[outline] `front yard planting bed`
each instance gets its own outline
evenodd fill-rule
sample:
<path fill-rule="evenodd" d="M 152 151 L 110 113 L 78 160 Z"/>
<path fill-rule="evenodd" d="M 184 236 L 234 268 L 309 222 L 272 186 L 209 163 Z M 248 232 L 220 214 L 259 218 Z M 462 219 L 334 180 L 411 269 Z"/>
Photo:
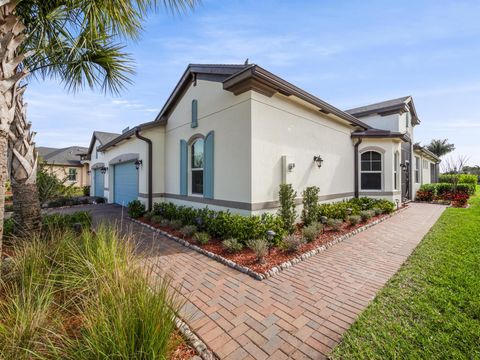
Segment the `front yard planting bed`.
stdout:
<path fill-rule="evenodd" d="M 470 208 L 464 209 L 448 208 L 397 273 L 346 333 L 341 343 L 331 354 L 331 359 L 480 359 L 480 353 L 480 224 L 480 198 L 477 186 L 477 194 L 470 199 Z"/>
<path fill-rule="evenodd" d="M 212 238 L 205 244 L 200 244 L 195 240 L 193 236 L 185 236 L 180 230 L 176 230 L 169 226 L 163 226 L 144 217 L 137 219 L 132 219 L 133 221 L 147 226 L 186 246 L 188 246 L 206 255 L 231 267 L 246 273 L 258 280 L 262 280 L 271 276 L 293 265 L 325 250 L 330 246 L 346 239 L 384 220 L 405 209 L 407 205 L 389 214 L 383 214 L 373 217 L 366 222 L 357 224 L 353 226 L 346 222 L 343 222 L 339 230 L 335 231 L 330 227 L 326 226 L 319 236 L 313 241 L 302 244 L 297 251 L 289 251 L 281 247 L 271 247 L 261 263 L 258 261 L 254 252 L 247 247 L 237 253 L 232 253 L 226 250 L 222 243 L 224 239 Z M 294 236 L 301 237 L 301 226 L 298 226 Z"/>

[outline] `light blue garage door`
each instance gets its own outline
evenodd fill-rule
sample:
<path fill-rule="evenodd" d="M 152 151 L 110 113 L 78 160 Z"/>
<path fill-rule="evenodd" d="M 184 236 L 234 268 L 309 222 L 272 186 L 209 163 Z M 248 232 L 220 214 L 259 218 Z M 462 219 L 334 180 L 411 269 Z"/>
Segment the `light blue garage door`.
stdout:
<path fill-rule="evenodd" d="M 101 173 L 100 169 L 95 169 L 94 172 L 94 195 L 98 197 L 104 197 L 104 174 Z"/>
<path fill-rule="evenodd" d="M 135 167 L 134 162 L 128 162 L 126 163 L 118 164 L 114 166 L 114 202 L 121 205 L 126 206 L 129 202 L 138 198 L 138 172 Z"/>

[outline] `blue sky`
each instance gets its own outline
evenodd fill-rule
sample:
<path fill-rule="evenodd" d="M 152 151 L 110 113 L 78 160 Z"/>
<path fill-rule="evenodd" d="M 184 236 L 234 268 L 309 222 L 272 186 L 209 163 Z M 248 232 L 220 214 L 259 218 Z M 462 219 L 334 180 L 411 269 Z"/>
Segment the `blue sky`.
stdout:
<path fill-rule="evenodd" d="M 62 84 L 52 81 L 31 80 L 27 94 L 29 117 L 37 134 L 37 145 L 59 147 L 74 145 L 88 145 L 93 130 L 119 132 L 126 127 L 153 120 L 185 69 L 188 63 L 243 63 L 247 58 L 337 107 L 344 109 L 406 95 L 413 95 L 422 124 L 415 129 L 415 140 L 426 144 L 433 138 L 447 138 L 458 147 L 453 156 L 462 155 L 470 157 L 469 163 L 480 165 L 480 117 L 478 109 L 480 102 L 480 1 L 355 1 L 343 1 L 203 0 L 202 4 L 191 13 L 173 16 L 164 12 L 153 14 L 148 18 L 142 40 L 127 46 L 136 62 L 136 74 L 131 85 L 119 96 L 106 96 L 99 92 L 87 90 L 75 94 L 67 93 Z"/>

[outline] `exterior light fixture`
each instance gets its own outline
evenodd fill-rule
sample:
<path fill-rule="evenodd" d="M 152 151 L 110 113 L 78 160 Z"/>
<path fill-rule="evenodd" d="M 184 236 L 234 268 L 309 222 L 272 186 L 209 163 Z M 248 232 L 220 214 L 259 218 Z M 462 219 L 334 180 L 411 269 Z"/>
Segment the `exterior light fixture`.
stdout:
<path fill-rule="evenodd" d="M 313 159 L 316 164 L 318 168 L 321 168 L 323 161 L 324 161 L 320 155 L 315 155 Z"/>
<path fill-rule="evenodd" d="M 143 161 L 141 160 L 136 160 L 134 164 L 135 164 L 135 167 L 138 171 L 140 167 L 143 163 Z"/>
<path fill-rule="evenodd" d="M 268 242 L 268 254 L 270 255 L 271 244 L 273 243 L 273 240 L 276 234 L 273 230 L 268 230 L 267 232 L 266 230 L 266 235 Z"/>
<path fill-rule="evenodd" d="M 400 201 L 399 199 L 395 199 L 395 200 L 397 207 L 397 211 L 399 209 L 399 205 Z"/>
<path fill-rule="evenodd" d="M 326 216 L 320 216 L 320 222 L 325 225 L 327 223 L 328 219 Z"/>
<path fill-rule="evenodd" d="M 91 170 L 87 170 L 87 175 L 90 175 L 91 174 Z"/>
<path fill-rule="evenodd" d="M 105 174 L 107 172 L 108 168 L 109 167 L 101 167 L 100 170 L 102 174 Z"/>

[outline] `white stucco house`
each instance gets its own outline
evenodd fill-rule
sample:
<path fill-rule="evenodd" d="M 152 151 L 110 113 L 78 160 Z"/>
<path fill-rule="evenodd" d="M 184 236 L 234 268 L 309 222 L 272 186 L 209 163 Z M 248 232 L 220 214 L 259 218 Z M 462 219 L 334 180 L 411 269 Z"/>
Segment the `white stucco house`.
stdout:
<path fill-rule="evenodd" d="M 120 134 L 94 132 L 85 160 L 90 164 L 91 173 L 92 195 L 103 196 L 110 202 L 125 205 L 133 199 L 140 199 L 150 208 L 154 202 L 167 201 L 188 206 L 221 209 L 247 214 L 275 211 L 278 207 L 278 192 L 280 183 L 291 183 L 298 194 L 298 204 L 301 204 L 301 193 L 307 186 L 319 186 L 321 201 L 337 201 L 357 196 L 367 196 L 402 201 L 410 199 L 421 184 L 436 181 L 439 160 L 435 155 L 420 147 L 414 145 L 414 129 L 421 124 L 410 96 L 343 111 L 295 86 L 255 64 L 240 65 L 189 65 L 157 117 L 152 121 L 124 131 Z"/>

